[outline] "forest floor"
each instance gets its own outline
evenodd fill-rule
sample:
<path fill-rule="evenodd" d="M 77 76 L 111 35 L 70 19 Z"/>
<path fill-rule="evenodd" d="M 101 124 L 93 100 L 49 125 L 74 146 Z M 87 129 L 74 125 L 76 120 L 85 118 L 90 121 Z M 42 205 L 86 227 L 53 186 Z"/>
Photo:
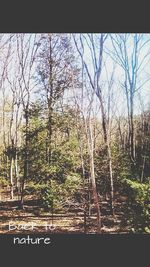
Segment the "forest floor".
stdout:
<path fill-rule="evenodd" d="M 40 207 L 40 203 L 38 199 L 35 199 L 31 196 L 26 196 L 24 203 L 24 209 L 18 209 L 19 203 L 18 199 L 12 200 L 6 199 L 0 202 L 0 234 L 29 233 L 86 233 L 91 234 L 97 232 L 96 221 L 96 213 L 92 209 L 90 217 L 87 213 L 86 219 L 83 210 L 79 208 L 71 208 L 65 209 L 58 211 L 52 215 L 50 212 L 44 211 L 44 209 Z M 101 218 L 102 226 L 101 233 L 107 233 L 116 234 L 129 233 L 131 228 L 128 224 L 125 215 L 125 211 L 127 208 L 127 200 L 125 196 L 115 195 L 115 218 L 111 215 L 109 202 L 104 199 L 101 200 Z"/>

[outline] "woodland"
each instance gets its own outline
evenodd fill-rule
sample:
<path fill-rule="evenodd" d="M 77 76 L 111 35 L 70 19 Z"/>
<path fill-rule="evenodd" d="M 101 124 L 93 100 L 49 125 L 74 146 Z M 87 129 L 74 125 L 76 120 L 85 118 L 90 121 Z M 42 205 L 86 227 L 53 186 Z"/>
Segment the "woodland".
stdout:
<path fill-rule="evenodd" d="M 109 234 L 150 233 L 150 34 L 128 33 L 115 34 L 99 33 L 9 33 L 0 35 L 0 233 L 32 233 L 43 232 L 62 233 Z"/>

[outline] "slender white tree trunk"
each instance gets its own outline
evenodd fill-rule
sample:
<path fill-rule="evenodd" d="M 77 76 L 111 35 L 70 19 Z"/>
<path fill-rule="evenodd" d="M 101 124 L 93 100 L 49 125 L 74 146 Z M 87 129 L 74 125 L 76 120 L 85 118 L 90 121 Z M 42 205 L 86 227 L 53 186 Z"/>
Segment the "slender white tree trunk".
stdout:
<path fill-rule="evenodd" d="M 88 136 L 89 136 L 88 141 L 89 152 L 90 160 L 90 168 L 91 180 L 93 195 L 94 202 L 97 212 L 97 232 L 100 233 L 101 233 L 101 214 L 99 200 L 96 185 L 95 173 L 94 162 L 94 143 L 92 131 L 91 119 L 89 119 Z"/>
<path fill-rule="evenodd" d="M 13 184 L 14 180 L 13 182 L 13 163 L 14 161 L 12 156 L 10 163 L 10 176 L 11 190 L 11 199 L 13 200 L 14 199 L 14 195 Z"/>

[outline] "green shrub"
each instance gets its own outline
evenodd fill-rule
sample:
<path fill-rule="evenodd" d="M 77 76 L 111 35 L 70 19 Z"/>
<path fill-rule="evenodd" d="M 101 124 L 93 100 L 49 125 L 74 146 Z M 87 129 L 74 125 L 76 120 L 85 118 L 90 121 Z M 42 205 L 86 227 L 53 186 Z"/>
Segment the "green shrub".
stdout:
<path fill-rule="evenodd" d="M 73 201 L 76 200 L 79 189 L 82 185 L 82 181 L 79 174 L 70 173 L 66 178 L 66 179 L 63 183 L 59 183 L 59 182 L 55 180 L 51 180 L 47 182 L 44 184 L 37 183 L 30 181 L 27 185 L 25 191 L 26 194 L 28 195 L 32 194 L 38 196 L 42 201 L 44 207 L 49 210 L 54 211 L 54 210 L 62 208 L 62 206 L 65 202 L 69 200 Z"/>
<path fill-rule="evenodd" d="M 53 210 L 61 208 L 62 206 L 66 201 L 75 199 L 77 193 L 79 189 L 79 187 L 82 183 L 79 175 L 71 173 L 71 174 L 67 176 L 65 182 L 63 183 L 58 183 L 57 181 L 53 180 L 52 180 L 48 183 L 47 183 L 45 187 L 41 188 L 41 197 L 43 201 L 43 205 L 47 208 Z"/>
<path fill-rule="evenodd" d="M 41 190 L 45 189 L 46 187 L 46 185 L 44 184 L 36 183 L 32 181 L 29 181 L 25 188 L 25 194 L 28 195 L 34 194 L 32 195 L 37 194 L 35 195 L 40 196 L 41 192 Z"/>
<path fill-rule="evenodd" d="M 61 185 L 59 185 L 56 181 L 52 180 L 51 181 L 46 186 L 41 189 L 41 195 L 44 207 L 50 209 L 51 211 L 56 209 L 59 208 L 60 208 L 60 204 L 62 200 L 63 197 L 61 193 Z"/>
<path fill-rule="evenodd" d="M 150 183 L 146 184 L 141 183 L 125 179 L 124 182 L 126 192 L 128 196 L 128 204 L 131 210 L 130 215 L 130 221 L 132 222 L 133 226 L 133 231 L 136 232 L 143 232 L 150 233 L 150 226 L 149 228 L 150 222 Z"/>
<path fill-rule="evenodd" d="M 9 181 L 4 178 L 1 177 L 0 180 L 0 186 L 5 186 L 9 185 Z"/>

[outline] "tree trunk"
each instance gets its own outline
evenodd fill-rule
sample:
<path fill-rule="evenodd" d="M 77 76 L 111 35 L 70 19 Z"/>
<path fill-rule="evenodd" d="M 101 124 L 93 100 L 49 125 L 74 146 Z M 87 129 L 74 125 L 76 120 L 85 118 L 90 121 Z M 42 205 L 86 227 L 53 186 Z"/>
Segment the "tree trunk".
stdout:
<path fill-rule="evenodd" d="M 131 107 L 130 122 L 130 150 L 131 158 L 134 162 L 135 159 L 134 150 L 134 129 L 133 114 L 133 100 L 131 100 Z"/>
<path fill-rule="evenodd" d="M 143 183 L 144 173 L 145 166 L 146 156 L 143 157 L 143 162 L 141 176 L 141 180 L 140 178 L 141 183 Z"/>
<path fill-rule="evenodd" d="M 10 164 L 10 176 L 11 190 L 11 199 L 13 200 L 14 199 L 14 195 L 13 184 L 13 157 L 11 157 Z"/>
<path fill-rule="evenodd" d="M 102 93 L 100 88 L 98 84 L 97 85 L 97 89 L 96 94 L 99 99 L 100 103 L 101 110 L 102 120 L 102 126 L 104 138 L 104 143 L 107 143 L 107 125 L 105 112 L 104 107 L 102 96 Z"/>
<path fill-rule="evenodd" d="M 91 123 L 91 121 L 89 121 L 89 144 L 90 160 L 90 168 L 91 180 L 93 195 L 94 202 L 97 212 L 97 232 L 100 233 L 101 233 L 101 214 L 99 202 L 97 190 L 96 185 L 95 175 L 94 164 L 94 155 L 93 151 L 94 153 L 93 146 L 94 146 L 93 139 Z"/>
<path fill-rule="evenodd" d="M 26 127 L 25 132 L 25 152 L 24 167 L 24 173 L 22 182 L 21 191 L 21 208 L 23 208 L 23 203 L 24 191 L 25 181 L 27 180 L 28 176 L 28 165 L 29 161 L 28 156 L 28 131 L 29 123 L 29 119 L 28 106 L 25 111 L 26 126 L 24 127 Z"/>
<path fill-rule="evenodd" d="M 20 189 L 19 175 L 18 170 L 18 157 L 16 152 L 15 161 L 15 170 L 16 184 L 16 185 L 18 196 L 19 199 Z"/>
<path fill-rule="evenodd" d="M 110 182 L 111 192 L 111 207 L 112 213 L 114 216 L 114 194 L 113 177 L 112 164 L 111 151 L 109 137 L 109 132 L 108 134 L 109 128 L 109 124 L 106 119 L 105 111 L 104 109 L 102 96 L 101 91 L 101 90 L 99 87 L 98 94 L 98 95 L 101 107 L 102 120 L 102 124 L 104 137 L 104 142 L 106 146 L 107 150 L 109 165 Z"/>
<path fill-rule="evenodd" d="M 107 150 L 108 154 L 109 166 L 110 179 L 111 195 L 111 211 L 113 216 L 115 215 L 114 208 L 114 187 L 113 176 L 112 163 L 111 150 L 109 140 L 107 143 Z"/>
<path fill-rule="evenodd" d="M 91 163 L 90 161 L 91 165 L 90 163 L 92 169 L 91 172 L 91 179 L 93 194 L 94 202 L 97 212 L 97 232 L 100 233 L 101 233 L 101 214 L 99 202 L 98 196 L 97 192 L 95 179 L 94 168 L 93 161 L 91 157 Z"/>

